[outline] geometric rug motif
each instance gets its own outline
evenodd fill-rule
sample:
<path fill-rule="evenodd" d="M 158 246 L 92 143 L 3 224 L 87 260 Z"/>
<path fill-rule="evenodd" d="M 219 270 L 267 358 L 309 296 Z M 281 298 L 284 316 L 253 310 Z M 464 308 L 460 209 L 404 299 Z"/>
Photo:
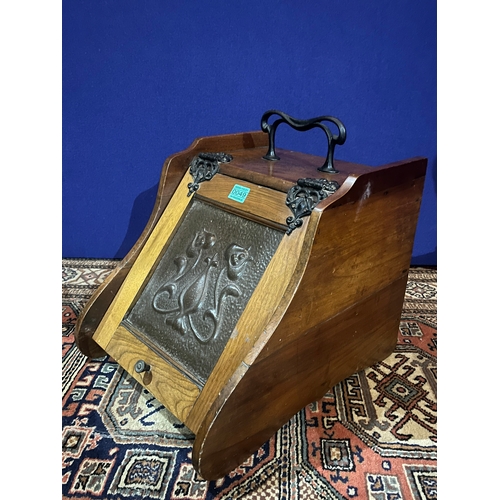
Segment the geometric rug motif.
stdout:
<path fill-rule="evenodd" d="M 124 497 L 141 498 L 146 497 L 160 499 L 165 497 L 167 486 L 171 482 L 174 469 L 176 450 L 168 451 L 163 451 L 137 448 L 139 449 L 128 449 L 123 460 L 118 467 L 114 478 L 109 489 L 110 494 L 118 494 Z"/>
<path fill-rule="evenodd" d="M 420 500 L 426 500 L 437 499 L 437 471 L 436 467 L 419 465 L 405 465 L 405 470 L 407 478 L 411 488 L 412 493 L 414 497 Z"/>
<path fill-rule="evenodd" d="M 77 350 L 73 336 L 76 320 L 87 300 L 117 264 L 117 260 L 63 259 L 62 318 L 62 485 L 63 499 L 137 499 L 261 500 L 399 499 L 428 500 L 437 498 L 437 398 L 437 273 L 435 269 L 411 268 L 403 308 L 398 341 L 395 351 L 383 361 L 346 379 L 332 388 L 320 399 L 300 411 L 255 453 L 224 478 L 208 482 L 199 477 L 192 465 L 193 434 L 109 356 L 89 360 Z"/>
<path fill-rule="evenodd" d="M 343 425 L 353 431 L 371 448 L 384 457 L 397 456 L 411 458 L 427 458 L 436 459 L 437 424 L 436 383 L 435 375 L 436 371 L 435 359 L 417 347 L 409 345 L 398 345 L 395 352 L 382 362 L 339 383 L 335 388 L 337 410 Z"/>
<path fill-rule="evenodd" d="M 104 425 L 110 435 L 116 443 L 130 443 L 136 440 L 143 443 L 170 445 L 174 444 L 179 447 L 191 447 L 194 436 L 190 430 L 174 416 L 156 399 L 134 379 L 129 376 L 122 368 L 113 363 L 106 363 L 103 369 L 110 375 L 110 381 L 106 380 L 107 385 L 105 393 L 98 410 Z"/>

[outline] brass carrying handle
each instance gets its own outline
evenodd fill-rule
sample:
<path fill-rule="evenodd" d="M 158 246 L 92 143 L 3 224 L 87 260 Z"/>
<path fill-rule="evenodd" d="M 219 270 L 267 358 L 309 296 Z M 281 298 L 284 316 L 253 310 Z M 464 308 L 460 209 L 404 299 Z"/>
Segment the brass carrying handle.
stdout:
<path fill-rule="evenodd" d="M 328 150 L 326 159 L 323 165 L 317 170 L 330 173 L 339 173 L 334 167 L 333 155 L 335 146 L 344 144 L 346 137 L 346 130 L 344 124 L 337 118 L 330 116 L 322 116 L 306 120 L 302 120 L 296 119 L 278 110 L 269 110 L 264 113 L 261 119 L 261 129 L 269 134 L 269 146 L 267 154 L 263 158 L 267 160 L 274 161 L 280 160 L 275 151 L 275 135 L 277 127 L 282 123 L 286 123 L 298 131 L 306 131 L 315 128 L 321 128 L 327 136 L 328 144 Z M 333 135 L 329 128 L 321 122 L 327 121 L 336 125 L 339 131 L 339 135 Z M 273 115 L 281 116 L 270 125 L 268 120 Z"/>

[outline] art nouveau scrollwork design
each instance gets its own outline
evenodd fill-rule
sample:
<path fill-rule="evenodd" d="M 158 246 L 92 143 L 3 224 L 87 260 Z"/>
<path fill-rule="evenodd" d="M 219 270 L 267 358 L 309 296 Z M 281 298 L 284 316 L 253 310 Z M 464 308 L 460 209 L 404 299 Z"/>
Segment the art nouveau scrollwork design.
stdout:
<path fill-rule="evenodd" d="M 217 239 L 216 235 L 203 229 L 197 232 L 184 254 L 173 259 L 177 270 L 166 283 L 159 287 L 153 297 L 152 306 L 154 310 L 165 315 L 165 321 L 183 336 L 190 330 L 201 343 L 206 343 L 218 336 L 224 315 L 227 302 L 231 298 L 236 299 L 241 296 L 242 292 L 238 285 L 238 281 L 245 271 L 248 263 L 254 260 L 250 254 L 251 249 L 243 247 L 236 243 L 232 243 L 227 246 L 223 255 L 210 252 Z"/>
<path fill-rule="evenodd" d="M 303 224 L 302 218 L 311 214 L 313 210 L 319 202 L 335 192 L 341 186 L 335 181 L 329 181 L 323 178 L 318 179 L 308 178 L 299 178 L 296 185 L 287 192 L 286 204 L 292 212 L 294 216 L 289 216 L 286 220 L 288 227 L 287 234 L 289 234 L 295 229 L 299 227 Z"/>
<path fill-rule="evenodd" d="M 200 153 L 194 157 L 190 164 L 190 172 L 194 181 L 188 184 L 188 196 L 190 196 L 198 190 L 200 182 L 211 180 L 219 170 L 219 164 L 229 162 L 234 158 L 229 154 L 219 152 L 215 153 Z"/>

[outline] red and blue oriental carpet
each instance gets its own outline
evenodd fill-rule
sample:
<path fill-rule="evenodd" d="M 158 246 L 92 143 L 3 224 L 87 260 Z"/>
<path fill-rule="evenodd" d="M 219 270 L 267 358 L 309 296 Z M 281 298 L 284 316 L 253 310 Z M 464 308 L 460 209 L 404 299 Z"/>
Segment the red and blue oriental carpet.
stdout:
<path fill-rule="evenodd" d="M 73 336 L 76 320 L 90 296 L 118 262 L 114 260 L 86 260 L 64 259 L 62 272 L 62 495 L 63 499 L 124 500 L 128 499 L 225 500 L 316 500 L 321 499 L 428 500 L 437 498 L 437 409 L 436 395 L 437 363 L 437 271 L 431 269 L 411 268 L 397 346 L 393 354 L 383 361 L 348 378 L 331 389 L 322 399 L 311 404 L 298 413 L 249 459 L 225 477 L 213 482 L 203 481 L 193 469 L 191 459 L 193 435 L 146 390 L 140 386 L 109 357 L 90 360 L 78 351 Z"/>

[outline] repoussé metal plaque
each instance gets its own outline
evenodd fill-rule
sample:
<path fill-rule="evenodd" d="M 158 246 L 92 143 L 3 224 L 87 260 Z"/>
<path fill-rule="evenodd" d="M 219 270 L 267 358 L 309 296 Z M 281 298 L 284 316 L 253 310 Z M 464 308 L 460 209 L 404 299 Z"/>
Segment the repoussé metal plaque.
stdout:
<path fill-rule="evenodd" d="M 198 199 L 194 199 L 144 288 L 123 321 L 124 326 L 188 376 L 200 386 L 204 385 L 226 345 L 246 305 L 283 237 L 284 232 L 230 213 Z"/>

